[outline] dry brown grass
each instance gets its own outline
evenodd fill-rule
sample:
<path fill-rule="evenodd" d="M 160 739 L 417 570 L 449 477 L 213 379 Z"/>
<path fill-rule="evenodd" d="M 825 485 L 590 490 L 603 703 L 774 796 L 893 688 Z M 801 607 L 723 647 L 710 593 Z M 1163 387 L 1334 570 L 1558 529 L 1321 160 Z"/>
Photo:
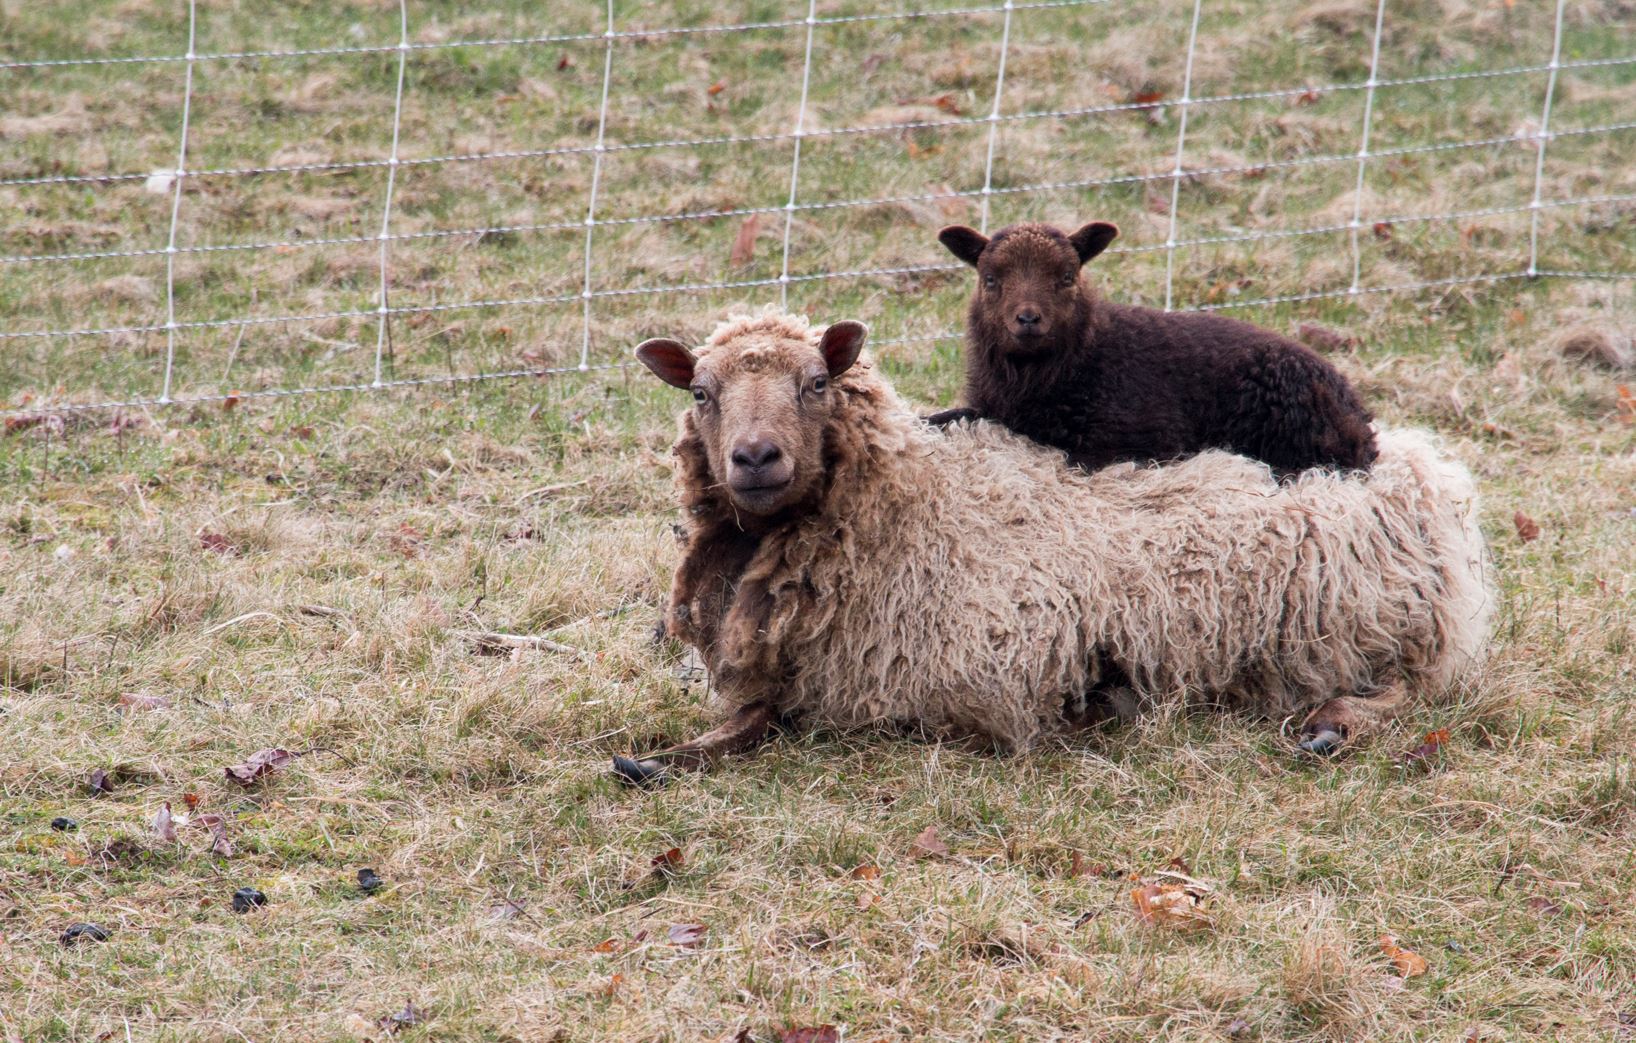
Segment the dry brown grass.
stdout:
<path fill-rule="evenodd" d="M 784 1028 L 836 1023 L 850 1040 L 1609 1040 L 1636 1022 L 1633 658 L 1636 429 L 1622 371 L 1593 360 L 1636 325 L 1629 283 L 1552 281 L 1257 310 L 1280 329 L 1311 319 L 1357 339 L 1336 359 L 1386 421 L 1433 426 L 1477 473 L 1507 606 L 1487 676 L 1337 764 L 1294 759 L 1276 723 L 1180 711 L 1013 760 L 898 736 L 785 735 L 756 757 L 642 796 L 607 781 L 608 755 L 683 738 L 708 721 L 704 689 L 677 649 L 650 642 L 676 553 L 665 463 L 677 398 L 637 374 L 69 417 L 0 436 L 0 849 L 0 1040 L 380 1040 L 375 1021 L 413 1001 L 425 1020 L 395 1038 L 469 1040 L 778 1040 Z M 382 155 L 393 65 L 313 60 L 219 65 L 200 74 L 199 164 L 295 163 Z M 406 155 L 592 141 L 602 62 L 599 43 L 417 60 L 404 109 Z M 155 169 L 173 161 L 178 69 L 164 66 L 21 75 L 7 101 L 0 171 Z M 621 44 L 615 73 L 654 98 L 610 113 L 613 140 L 784 130 L 802 32 Z M 988 108 L 999 19 L 991 15 L 902 29 L 825 29 L 809 127 Z M 1018 110 L 1110 104 L 1150 86 L 1174 95 L 1188 3 L 1019 12 L 1007 89 Z M 1210 2 L 1196 94 L 1364 78 L 1369 12 Z M 359 244 L 187 257 L 177 265 L 182 318 L 371 307 L 372 250 Z M 382 181 L 369 171 L 202 182 L 183 199 L 183 243 L 374 233 Z M 406 230 L 581 219 L 591 171 L 583 156 L 403 169 L 394 224 Z M 369 378 L 375 324 L 351 318 L 180 335 L 179 392 Z M 579 291 L 582 231 L 394 244 L 393 300 L 410 303 Z M 788 143 L 617 154 L 603 171 L 606 215 L 784 203 Z M 843 199 L 980 187 L 987 127 L 809 140 L 800 198 Z M 1003 123 L 996 185 L 1168 170 L 1177 113 L 1163 106 L 1095 119 Z M 573 305 L 406 316 L 395 328 L 399 376 L 577 360 L 581 318 Z M 1345 164 L 1189 178 L 1178 216 L 1183 237 L 1285 229 L 1351 219 L 1353 166 Z M 1545 60 L 1549 6 L 1449 3 L 1393 12 L 1384 76 Z M 136 186 L 92 190 L 0 188 L 5 251 L 143 248 L 165 241 L 170 201 Z M 777 276 L 782 225 L 773 214 L 750 259 L 729 265 L 739 219 L 598 228 L 597 287 Z M 1188 154 L 1234 166 L 1355 149 L 1361 101 L 1354 93 L 1195 111 Z M 0 270 L 5 327 L 153 321 L 164 258 Z M 798 214 L 792 271 L 943 262 L 935 227 L 976 218 L 970 198 Z M 1347 236 L 1203 247 L 1177 254 L 1178 297 L 1196 303 L 1346 287 L 1352 275 Z M 6 404 L 152 393 L 164 336 L 4 343 Z M 1366 214 L 1504 205 L 1531 198 L 1535 152 L 1509 145 L 1372 164 Z M 996 197 L 995 219 L 1113 217 L 1126 233 L 1098 274 L 1124 299 L 1162 296 L 1163 253 L 1169 192 L 1159 184 Z M 1527 215 L 1401 225 L 1363 240 L 1366 284 L 1521 268 Z M 178 41 L 174 4 L 73 0 L 69 10 L 0 0 L 0 27 L 33 53 L 169 51 Z M 1375 146 L 1509 133 L 1538 114 L 1538 78 L 1383 93 Z M 968 279 L 937 274 L 797 284 L 793 305 L 870 320 L 880 338 L 955 327 Z M 201 5 L 209 47 L 314 46 L 395 35 L 395 3 L 322 4 L 282 21 L 246 4 Z M 739 291 L 597 300 L 594 360 L 653 334 L 700 335 L 725 308 L 775 295 Z M 1542 265 L 1628 266 L 1630 203 L 1545 212 Z M 1627 134 L 1552 143 L 1546 194 L 1633 191 Z M 1178 932 L 1138 921 L 1129 892 L 1176 860 L 1213 885 L 1211 930 Z M 538 31 L 538 5 L 458 9 L 411 4 L 420 41 Z M 1563 75 L 1556 126 L 1628 119 L 1631 79 L 1617 68 Z M 959 359 L 947 342 L 890 348 L 887 371 L 918 402 L 950 401 Z M 234 856 L 212 857 L 203 830 L 163 843 L 148 824 L 191 792 L 227 820 Z M 1615 56 L 1622 6 L 1571 4 L 1567 54 Z M 316 752 L 248 791 L 221 769 L 271 745 Z M 475 630 L 538 634 L 583 653 L 479 654 Z M 1392 985 L 1381 933 L 1426 957 L 1429 973 Z M 644 23 L 765 17 L 768 9 L 632 11 Z M 1440 726 L 1453 735 L 1432 763 L 1410 767 L 1397 756 Z M 109 943 L 62 948 L 57 937 L 80 919 L 110 927 Z M 263 889 L 270 906 L 239 917 L 228 910 L 237 886 Z M 599 9 L 551 11 L 564 29 L 599 31 Z M 700 945 L 674 945 L 668 927 L 707 924 Z M 34 123 L 83 113 L 95 136 Z M 390 883 L 367 898 L 353 884 L 365 865 Z M 931 826 L 949 852 L 923 858 L 914 845 Z M 93 798 L 84 779 L 101 767 L 115 790 Z M 121 707 L 121 695 L 163 697 L 166 709 Z M 651 860 L 675 846 L 683 864 L 657 876 Z"/>

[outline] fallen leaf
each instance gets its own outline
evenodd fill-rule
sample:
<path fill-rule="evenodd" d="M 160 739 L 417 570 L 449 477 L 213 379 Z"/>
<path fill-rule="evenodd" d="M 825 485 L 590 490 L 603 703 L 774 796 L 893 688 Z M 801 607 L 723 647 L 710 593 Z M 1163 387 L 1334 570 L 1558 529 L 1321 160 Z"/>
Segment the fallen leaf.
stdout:
<path fill-rule="evenodd" d="M 1130 98 L 1130 102 L 1139 106 L 1151 106 L 1163 100 L 1165 96 L 1164 92 L 1159 90 L 1145 90 L 1134 93 Z"/>
<path fill-rule="evenodd" d="M 226 858 L 234 855 L 234 848 L 226 833 L 226 817 L 217 813 L 205 813 L 197 816 L 191 824 L 207 831 L 212 837 L 211 853 Z"/>
<path fill-rule="evenodd" d="M 569 55 L 565 52 L 560 57 L 556 65 L 557 71 L 563 71 L 571 68 L 573 64 Z"/>
<path fill-rule="evenodd" d="M 1617 420 L 1622 424 L 1629 425 L 1636 424 L 1636 393 L 1627 385 L 1617 385 Z"/>
<path fill-rule="evenodd" d="M 262 892 L 254 888 L 245 887 L 234 891 L 232 898 L 232 908 L 235 913 L 245 913 L 268 904 L 267 896 Z"/>
<path fill-rule="evenodd" d="M 152 710 L 167 709 L 171 707 L 171 702 L 168 698 L 161 696 L 130 693 L 122 693 L 118 698 L 118 703 L 122 710 Z"/>
<path fill-rule="evenodd" d="M 420 1024 L 424 1018 L 424 1012 L 414 1007 L 412 1001 L 406 1001 L 405 1007 L 400 1011 L 383 1016 L 377 1020 L 376 1025 L 389 1033 L 395 1034 L 405 1028 Z"/>
<path fill-rule="evenodd" d="M 264 777 L 269 776 L 284 768 L 295 757 L 290 751 L 280 748 L 268 748 L 256 752 L 240 764 L 229 766 L 223 769 L 227 779 L 247 787 Z"/>
<path fill-rule="evenodd" d="M 932 99 L 932 104 L 939 110 L 954 116 L 963 115 L 963 110 L 952 93 L 944 93 Z"/>
<path fill-rule="evenodd" d="M 1213 926 L 1214 920 L 1202 907 L 1212 890 L 1200 881 L 1184 878 L 1177 880 L 1157 880 L 1132 890 L 1131 895 L 1139 919 L 1151 925 L 1164 926 L 1187 930 Z M 1181 877 L 1181 873 L 1164 875 Z"/>
<path fill-rule="evenodd" d="M 1562 906 L 1549 898 L 1536 895 L 1528 899 L 1526 904 L 1529 909 L 1537 914 L 1548 916 L 1560 915 L 1564 911 Z"/>
<path fill-rule="evenodd" d="M 881 874 L 879 869 L 875 865 L 869 864 L 861 864 L 853 869 L 850 875 L 852 879 L 861 880 L 876 880 L 880 878 Z"/>
<path fill-rule="evenodd" d="M 1309 89 L 1296 97 L 1295 102 L 1296 106 L 1308 106 L 1317 104 L 1321 99 L 1321 92 L 1313 89 Z"/>
<path fill-rule="evenodd" d="M 1541 531 L 1539 525 L 1530 517 L 1520 510 L 1515 512 L 1513 520 L 1518 535 L 1522 542 L 1527 543 L 1538 538 Z"/>
<path fill-rule="evenodd" d="M 671 943 L 683 947 L 692 947 L 700 944 L 708 930 L 707 925 L 694 923 L 671 925 L 667 930 L 667 936 Z"/>
<path fill-rule="evenodd" d="M 910 848 L 910 854 L 917 858 L 940 858 L 949 856 L 949 847 L 941 840 L 935 825 L 928 825 L 913 841 Z"/>
<path fill-rule="evenodd" d="M 598 991 L 604 997 L 611 998 L 616 995 L 619 987 L 624 981 L 622 974 L 614 973 L 608 980 Z"/>
<path fill-rule="evenodd" d="M 682 851 L 678 848 L 671 848 L 651 859 L 651 865 L 656 873 L 668 875 L 683 866 L 684 858 Z"/>
<path fill-rule="evenodd" d="M 623 950 L 624 944 L 616 938 L 610 937 L 592 947 L 591 951 L 599 953 L 617 953 Z"/>
<path fill-rule="evenodd" d="M 496 921 L 507 921 L 516 919 L 524 914 L 527 903 L 519 899 L 505 898 L 489 906 L 487 910 L 488 919 Z"/>
<path fill-rule="evenodd" d="M 1450 741 L 1450 732 L 1445 728 L 1427 732 L 1419 746 L 1402 754 L 1401 759 L 1408 764 L 1429 762 L 1437 753 L 1442 745 Z"/>
<path fill-rule="evenodd" d="M 16 433 L 27 430 L 42 423 L 45 419 L 44 415 L 35 414 L 22 416 L 8 417 L 5 421 L 5 431 L 9 434 Z"/>
<path fill-rule="evenodd" d="M 779 1039 L 780 1043 L 836 1043 L 839 1037 L 836 1028 L 832 1025 L 826 1024 L 821 1026 L 811 1027 L 793 1027 L 780 1030 Z"/>
<path fill-rule="evenodd" d="M 1227 1036 L 1231 1038 L 1237 1038 L 1245 1035 L 1250 1031 L 1251 1025 L 1245 1018 L 1240 1017 L 1235 1019 L 1227 1025 L 1224 1031 Z"/>
<path fill-rule="evenodd" d="M 760 214 L 751 214 L 745 218 L 736 235 L 731 248 L 729 262 L 731 266 L 738 267 L 748 264 L 753 258 L 756 240 L 759 232 Z"/>
<path fill-rule="evenodd" d="M 1426 973 L 1428 966 L 1427 961 L 1417 953 L 1400 947 L 1395 936 L 1384 933 L 1380 938 L 1380 946 L 1382 951 L 1392 962 L 1404 980 Z"/>
<path fill-rule="evenodd" d="M 1361 342 L 1357 336 L 1327 327 L 1314 322 L 1301 322 L 1296 329 L 1296 339 L 1316 350 L 1327 353 L 1348 352 L 1355 350 Z"/>
<path fill-rule="evenodd" d="M 177 838 L 170 802 L 165 802 L 156 814 L 152 822 L 152 829 L 155 834 L 167 842 L 175 842 Z"/>
<path fill-rule="evenodd" d="M 1375 238 L 1382 241 L 1388 241 L 1392 239 L 1393 235 L 1393 223 L 1386 221 L 1380 221 L 1373 224 L 1372 229 Z"/>
<path fill-rule="evenodd" d="M 220 407 L 222 412 L 231 412 L 237 407 L 241 400 L 240 392 L 232 391 L 226 394 L 221 401 Z"/>
<path fill-rule="evenodd" d="M 227 537 L 219 533 L 209 532 L 201 532 L 198 538 L 202 548 L 217 553 L 225 555 L 232 555 L 237 553 L 237 548 L 229 541 Z"/>
<path fill-rule="evenodd" d="M 196 810 L 202 800 L 197 793 L 192 792 L 188 792 L 183 795 L 184 801 L 190 811 Z"/>
<path fill-rule="evenodd" d="M 60 943 L 64 946 L 72 946 L 87 941 L 98 942 L 107 941 L 110 936 L 110 932 L 99 924 L 91 923 L 77 923 L 68 927 L 60 937 Z"/>
<path fill-rule="evenodd" d="M 707 94 L 713 98 L 723 92 L 726 86 L 724 81 L 718 80 L 710 85 L 707 89 Z"/>
<path fill-rule="evenodd" d="M 855 904 L 859 911 L 866 911 L 871 908 L 879 902 L 880 896 L 871 891 L 865 890 L 858 895 Z"/>

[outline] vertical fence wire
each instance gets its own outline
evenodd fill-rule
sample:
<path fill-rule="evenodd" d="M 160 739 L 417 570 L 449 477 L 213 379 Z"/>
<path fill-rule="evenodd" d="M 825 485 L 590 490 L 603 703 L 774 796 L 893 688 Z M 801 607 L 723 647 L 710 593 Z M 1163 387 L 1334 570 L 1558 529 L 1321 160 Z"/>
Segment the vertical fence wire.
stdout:
<path fill-rule="evenodd" d="M 1557 0 L 1552 54 L 1538 135 L 1534 191 L 1530 209 L 1530 235 L 1529 258 L 1526 274 L 1530 277 L 1537 276 L 1539 218 L 1542 205 L 1543 177 L 1550 131 L 1550 122 L 1560 66 L 1565 0 Z"/>
<path fill-rule="evenodd" d="M 612 62 L 615 39 L 615 19 L 614 0 L 607 0 L 606 13 L 604 69 L 598 127 L 585 223 L 582 300 L 583 329 L 582 346 L 578 368 L 582 371 L 588 370 L 591 336 L 592 287 L 593 267 L 593 244 L 599 186 L 606 149 L 605 143 Z"/>
<path fill-rule="evenodd" d="M 391 231 L 391 217 L 398 167 L 402 109 L 407 59 L 409 51 L 407 0 L 399 0 L 400 35 L 391 142 L 379 240 L 379 289 L 377 311 L 377 343 L 375 352 L 373 386 L 381 387 L 383 375 L 383 356 L 390 341 L 389 272 L 389 246 Z"/>
<path fill-rule="evenodd" d="M 1013 13 L 1013 0 L 1006 0 L 1004 7 L 1004 17 L 992 108 L 988 117 L 989 127 L 983 185 L 981 197 L 980 231 L 987 234 L 990 217 L 990 203 L 992 192 L 992 177 L 1005 78 Z"/>
<path fill-rule="evenodd" d="M 177 164 L 174 172 L 172 208 L 166 256 L 166 327 L 167 341 L 164 374 L 160 402 L 170 403 L 176 345 L 175 269 L 179 215 L 186 174 L 187 147 L 196 56 L 197 0 L 189 0 L 188 7 L 189 28 L 186 62 L 184 100 L 181 118 Z"/>
<path fill-rule="evenodd" d="M 1349 293 L 1356 295 L 1359 291 L 1361 272 L 1361 247 L 1360 240 L 1367 164 L 1369 153 L 1375 96 L 1378 83 L 1378 71 L 1386 0 L 1379 0 L 1376 13 L 1369 76 L 1365 86 L 1364 106 L 1354 190 L 1354 205 L 1350 228 L 1350 243 L 1353 265 L 1353 270 Z"/>
<path fill-rule="evenodd" d="M 1169 209 L 1169 227 L 1165 248 L 1166 258 L 1164 311 L 1172 311 L 1174 261 L 1177 242 L 1179 193 L 1184 172 L 1183 163 L 1186 136 L 1191 100 L 1191 83 L 1202 4 L 1202 0 L 1195 0 L 1192 15 L 1185 62 L 1183 92 L 1179 101 L 1180 109 L 1179 126 L 1173 168 L 1171 172 L 1171 195 Z"/>
<path fill-rule="evenodd" d="M 781 269 L 778 281 L 781 307 L 788 308 L 789 263 L 792 232 L 797 200 L 799 174 L 809 90 L 816 17 L 816 0 L 810 0 L 806 21 L 806 33 L 801 90 L 794 131 L 789 194 L 784 208 L 785 216 L 783 232 Z"/>

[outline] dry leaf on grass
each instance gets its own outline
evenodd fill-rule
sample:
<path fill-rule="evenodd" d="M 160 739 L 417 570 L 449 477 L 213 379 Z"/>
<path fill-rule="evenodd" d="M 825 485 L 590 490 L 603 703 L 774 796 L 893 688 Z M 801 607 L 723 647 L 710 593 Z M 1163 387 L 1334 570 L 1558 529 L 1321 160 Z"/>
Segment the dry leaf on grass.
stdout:
<path fill-rule="evenodd" d="M 111 794 L 114 790 L 112 779 L 107 771 L 99 768 L 92 771 L 87 780 L 87 786 L 93 795 Z"/>
<path fill-rule="evenodd" d="M 1406 764 L 1427 764 L 1450 739 L 1450 733 L 1445 727 L 1426 733 L 1420 745 L 1401 754 L 1401 760 Z"/>
<path fill-rule="evenodd" d="M 910 848 L 910 854 L 917 858 L 940 858 L 949 856 L 949 849 L 941 839 L 935 826 L 927 826 L 913 841 Z"/>
<path fill-rule="evenodd" d="M 1544 896 L 1533 896 L 1528 899 L 1526 904 L 1530 910 L 1543 916 L 1553 916 L 1561 914 L 1564 910 L 1562 905 Z"/>
<path fill-rule="evenodd" d="M 1380 946 L 1382 951 L 1391 961 L 1403 979 L 1407 979 L 1426 973 L 1428 966 L 1427 961 L 1420 955 L 1399 945 L 1395 936 L 1384 933 L 1380 938 Z"/>
<path fill-rule="evenodd" d="M 753 214 L 746 217 L 740 226 L 732 244 L 729 261 L 731 266 L 740 267 L 747 264 L 753 259 L 756 241 L 759 232 L 760 214 Z"/>
<path fill-rule="evenodd" d="M 156 814 L 152 822 L 152 829 L 155 834 L 167 842 L 175 842 L 177 838 L 174 820 L 169 802 L 165 802 Z"/>
<path fill-rule="evenodd" d="M 814 1027 L 793 1027 L 780 1030 L 779 1039 L 780 1043 L 838 1043 L 838 1031 L 833 1025 L 825 1024 Z"/>
<path fill-rule="evenodd" d="M 406 1001 L 405 1007 L 401 1010 L 394 1013 L 383 1016 L 377 1020 L 376 1025 L 387 1032 L 394 1034 L 405 1028 L 421 1024 L 425 1017 L 424 1012 L 416 1008 L 411 1001 Z"/>
<path fill-rule="evenodd" d="M 219 533 L 209 532 L 201 532 L 198 537 L 200 545 L 203 549 L 225 555 L 232 555 L 237 554 L 238 550 L 227 537 Z"/>
<path fill-rule="evenodd" d="M 876 880 L 880 878 L 881 874 L 877 866 L 870 864 L 861 864 L 853 869 L 850 875 L 852 879 L 861 880 Z"/>
<path fill-rule="evenodd" d="M 1514 524 L 1519 537 L 1523 543 L 1530 542 L 1538 538 L 1541 532 L 1539 525 L 1530 517 L 1520 510 L 1514 513 Z"/>
<path fill-rule="evenodd" d="M 524 915 L 528 903 L 520 899 L 504 898 L 488 906 L 486 913 L 487 919 L 494 921 L 508 921 L 516 919 Z"/>
<path fill-rule="evenodd" d="M 227 779 L 247 787 L 264 777 L 269 776 L 284 768 L 296 756 L 287 750 L 282 748 L 268 748 L 256 752 L 240 764 L 228 766 L 223 770 Z"/>
<path fill-rule="evenodd" d="M 707 925 L 696 923 L 671 925 L 667 930 L 667 937 L 672 944 L 683 947 L 693 947 L 701 944 L 708 929 Z"/>
<path fill-rule="evenodd" d="M 234 853 L 234 848 L 226 833 L 226 817 L 217 813 L 205 813 L 197 816 L 193 821 L 193 825 L 210 833 L 212 839 L 211 852 L 221 857 L 231 857 Z"/>
<path fill-rule="evenodd" d="M 1203 907 L 1213 894 L 1213 889 L 1207 884 L 1183 873 L 1160 873 L 1158 878 L 1132 890 L 1131 895 L 1139 919 L 1148 924 L 1187 930 L 1212 927 L 1215 921 Z"/>

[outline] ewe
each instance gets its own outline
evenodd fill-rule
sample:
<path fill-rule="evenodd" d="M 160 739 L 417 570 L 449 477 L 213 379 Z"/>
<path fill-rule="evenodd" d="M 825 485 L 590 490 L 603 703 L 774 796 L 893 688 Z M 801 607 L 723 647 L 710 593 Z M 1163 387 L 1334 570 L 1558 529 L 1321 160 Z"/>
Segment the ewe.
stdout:
<path fill-rule="evenodd" d="M 867 332 L 859 322 L 837 322 L 820 335 L 800 317 L 769 313 L 722 323 L 697 355 L 676 340 L 649 340 L 636 354 L 661 379 L 694 394 L 674 447 L 680 500 L 690 515 L 668 614 L 669 632 L 698 649 L 732 715 L 723 727 L 639 762 L 616 757 L 619 773 L 639 782 L 669 766 L 691 766 L 761 739 L 775 718 L 838 729 L 888 725 L 981 737 L 1012 751 L 1087 723 L 1086 700 L 1099 686 L 1128 685 L 1146 702 L 1190 698 L 1277 716 L 1308 714 L 1301 730 L 1309 749 L 1325 750 L 1378 726 L 1412 694 L 1435 696 L 1482 660 L 1493 603 L 1471 477 L 1418 432 L 1387 432 L 1377 464 L 1367 477 L 1314 470 L 1281 485 L 1263 464 L 1214 450 L 1168 466 L 1080 473 L 1059 454 L 989 422 L 936 429 L 921 422 L 859 354 Z"/>

